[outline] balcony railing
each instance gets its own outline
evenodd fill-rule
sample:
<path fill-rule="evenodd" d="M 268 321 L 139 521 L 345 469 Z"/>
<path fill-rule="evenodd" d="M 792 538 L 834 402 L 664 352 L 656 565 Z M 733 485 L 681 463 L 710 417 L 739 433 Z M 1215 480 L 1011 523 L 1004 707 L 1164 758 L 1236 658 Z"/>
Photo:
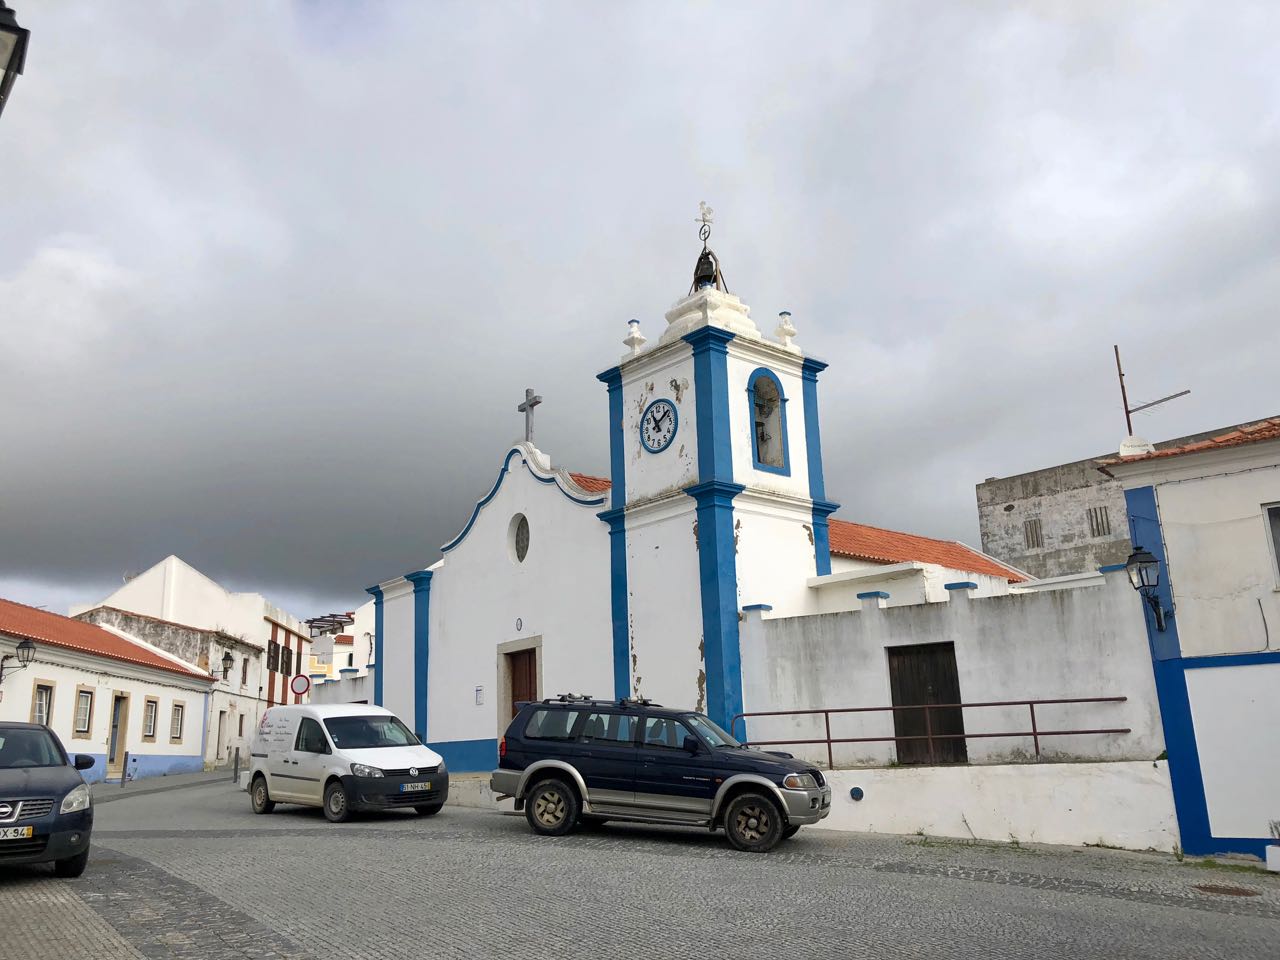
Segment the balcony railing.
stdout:
<path fill-rule="evenodd" d="M 747 745 L 754 747 L 775 746 L 826 745 L 829 768 L 834 768 L 833 744 L 844 744 L 892 742 L 896 743 L 925 741 L 930 763 L 937 763 L 937 741 L 1001 738 L 1032 738 L 1037 759 L 1041 754 L 1041 739 L 1047 737 L 1091 735 L 1126 734 L 1131 732 L 1131 728 L 1042 729 L 1037 722 L 1036 707 L 1049 705 L 1121 703 L 1128 700 L 1125 696 L 1109 697 L 1040 699 L 981 702 L 836 708 L 782 711 L 756 711 L 737 714 L 731 722 L 730 733 L 736 735 L 737 722 L 760 717 L 778 717 L 823 716 L 826 737 L 806 739 L 748 741 Z M 1029 712 L 1029 730 L 969 733 L 934 732 L 933 711 L 982 708 L 1004 708 L 1026 706 Z M 831 715 L 882 713 L 897 714 L 902 711 L 924 711 L 925 734 L 870 737 L 832 737 Z"/>

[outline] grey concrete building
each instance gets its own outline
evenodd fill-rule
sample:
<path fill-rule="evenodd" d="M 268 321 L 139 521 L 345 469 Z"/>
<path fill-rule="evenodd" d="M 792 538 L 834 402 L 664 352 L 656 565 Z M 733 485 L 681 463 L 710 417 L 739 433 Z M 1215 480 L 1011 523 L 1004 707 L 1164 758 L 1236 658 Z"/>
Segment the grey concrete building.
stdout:
<path fill-rule="evenodd" d="M 1119 455 L 1109 451 L 1090 458 L 1004 478 L 989 478 L 975 487 L 983 552 L 1041 579 L 1092 571 L 1100 566 L 1124 562 L 1131 551 L 1123 491 L 1119 482 L 1099 472 L 1098 461 Z M 1244 425 L 1240 424 L 1155 443 L 1157 451 L 1216 436 Z"/>

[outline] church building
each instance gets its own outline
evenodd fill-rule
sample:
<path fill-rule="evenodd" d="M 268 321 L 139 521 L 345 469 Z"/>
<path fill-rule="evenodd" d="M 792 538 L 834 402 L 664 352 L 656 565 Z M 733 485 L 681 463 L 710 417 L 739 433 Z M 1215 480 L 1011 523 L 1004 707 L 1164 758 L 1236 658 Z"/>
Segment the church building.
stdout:
<path fill-rule="evenodd" d="M 866 596 L 889 597 L 883 586 L 892 579 L 894 603 L 946 600 L 943 581 L 965 580 L 979 596 L 1003 593 L 1027 576 L 963 545 L 831 520 L 836 507 L 825 490 L 817 395 L 825 363 L 802 352 L 788 313 L 781 314 L 773 337 L 762 332 L 741 300 L 727 289 L 705 227 L 692 287 L 665 315 L 666 327 L 651 344 L 632 320 L 623 358 L 600 373 L 608 429 L 609 478 L 567 472 L 533 445 L 531 428 L 501 459 L 495 482 L 431 565 L 367 588 L 374 605 L 373 700 L 395 711 L 456 770 L 489 770 L 515 702 L 568 692 L 606 697 L 636 696 L 703 711 L 727 729 L 745 706 L 740 630 L 749 612 L 784 617 L 857 610 Z M 530 392 L 522 406 L 530 424 L 537 399 Z M 315 699 L 326 699 L 335 683 L 318 686 Z"/>

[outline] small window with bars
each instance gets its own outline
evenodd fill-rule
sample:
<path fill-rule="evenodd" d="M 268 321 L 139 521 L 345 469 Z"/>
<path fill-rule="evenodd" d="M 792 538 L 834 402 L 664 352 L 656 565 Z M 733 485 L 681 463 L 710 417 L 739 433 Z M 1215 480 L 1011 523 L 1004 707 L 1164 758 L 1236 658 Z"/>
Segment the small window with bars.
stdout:
<path fill-rule="evenodd" d="M 1087 508 L 1087 518 L 1091 537 L 1097 538 L 1111 535 L 1111 526 L 1109 518 L 1109 511 L 1107 506 Z"/>
<path fill-rule="evenodd" d="M 1043 548 L 1043 539 L 1041 521 L 1039 518 L 1024 520 L 1024 534 L 1025 546 L 1028 548 Z"/>

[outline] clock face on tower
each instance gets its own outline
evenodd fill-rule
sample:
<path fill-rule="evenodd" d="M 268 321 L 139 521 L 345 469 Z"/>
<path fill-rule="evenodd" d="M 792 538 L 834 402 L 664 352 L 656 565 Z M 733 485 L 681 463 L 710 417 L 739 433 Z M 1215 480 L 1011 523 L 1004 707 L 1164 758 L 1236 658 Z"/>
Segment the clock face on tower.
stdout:
<path fill-rule="evenodd" d="M 671 443 L 677 431 L 678 413 L 673 403 L 666 399 L 658 399 L 649 404 L 642 415 L 639 429 L 642 444 L 648 452 L 657 453 L 667 448 Z"/>

